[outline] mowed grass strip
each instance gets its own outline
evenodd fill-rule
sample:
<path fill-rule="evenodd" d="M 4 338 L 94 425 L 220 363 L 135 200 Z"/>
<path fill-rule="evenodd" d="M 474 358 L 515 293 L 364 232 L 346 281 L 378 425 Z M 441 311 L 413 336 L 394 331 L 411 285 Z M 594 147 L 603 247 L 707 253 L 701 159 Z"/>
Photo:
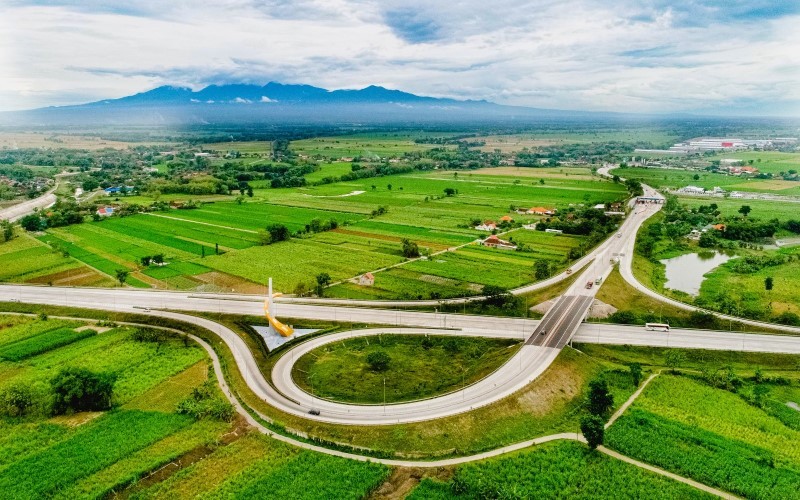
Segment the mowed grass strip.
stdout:
<path fill-rule="evenodd" d="M 12 361 L 19 361 L 75 342 L 96 335 L 96 332 L 89 330 L 85 330 L 81 332 L 76 332 L 69 328 L 59 328 L 7 345 L 0 349 L 0 358 Z"/>
<path fill-rule="evenodd" d="M 379 335 L 346 340 L 322 346 L 302 356 L 296 363 L 292 372 L 293 379 L 304 390 L 318 397 L 344 402 L 374 404 L 391 403 L 422 399 L 459 390 L 482 379 L 505 363 L 516 351 L 519 341 L 511 339 L 485 339 L 481 338 L 403 335 Z M 368 357 L 375 352 L 385 352 L 391 360 L 386 371 L 372 371 L 368 363 Z"/>
<path fill-rule="evenodd" d="M 0 471 L 0 490 L 10 498 L 31 499 L 51 496 L 63 488 L 70 486 L 78 480 L 111 465 L 126 456 L 190 424 L 192 418 L 182 415 L 134 411 L 118 411 L 107 415 L 75 432 L 69 439 L 13 463 Z"/>

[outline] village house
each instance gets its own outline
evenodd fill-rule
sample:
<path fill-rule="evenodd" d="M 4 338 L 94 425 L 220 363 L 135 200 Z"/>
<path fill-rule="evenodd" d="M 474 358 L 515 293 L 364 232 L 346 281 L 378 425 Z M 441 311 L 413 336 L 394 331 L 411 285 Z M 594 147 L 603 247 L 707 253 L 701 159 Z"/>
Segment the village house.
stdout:
<path fill-rule="evenodd" d="M 374 284 L 374 275 L 369 272 L 364 274 L 359 277 L 359 285 L 366 286 L 373 286 Z"/>
<path fill-rule="evenodd" d="M 497 225 L 494 221 L 488 220 L 482 224 L 475 226 L 475 229 L 481 231 L 493 231 L 497 229 Z"/>
<path fill-rule="evenodd" d="M 513 218 L 507 215 L 504 216 L 500 218 L 500 220 L 501 223 L 511 223 L 513 222 Z"/>
<path fill-rule="evenodd" d="M 107 207 L 102 207 L 97 210 L 96 213 L 99 216 L 103 217 L 107 217 L 113 215 L 114 209 L 114 208 L 110 206 L 105 206 Z"/>
<path fill-rule="evenodd" d="M 555 208 L 539 207 L 531 207 L 527 212 L 527 214 L 534 215 L 553 215 L 557 212 Z"/>
<path fill-rule="evenodd" d="M 501 249 L 516 250 L 517 246 L 511 242 L 507 241 L 501 239 L 495 235 L 492 235 L 487 238 L 481 242 L 481 245 L 488 247 Z"/>

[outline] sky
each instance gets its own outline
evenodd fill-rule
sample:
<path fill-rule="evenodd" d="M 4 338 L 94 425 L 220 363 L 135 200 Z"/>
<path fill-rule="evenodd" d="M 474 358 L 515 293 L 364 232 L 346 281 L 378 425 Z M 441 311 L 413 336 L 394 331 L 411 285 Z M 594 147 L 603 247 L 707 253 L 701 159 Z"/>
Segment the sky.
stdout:
<path fill-rule="evenodd" d="M 689 113 L 800 117 L 800 1 L 796 0 L 574 0 L 447 0 L 213 0 L 85 0 L 0 0 L 0 111 L 80 103 L 128 95 L 166 84 L 201 88 L 209 84 L 282 82 L 310 84 L 330 89 L 359 88 L 374 84 L 428 96 L 487 100 L 499 103 L 543 108 L 654 113 Z"/>

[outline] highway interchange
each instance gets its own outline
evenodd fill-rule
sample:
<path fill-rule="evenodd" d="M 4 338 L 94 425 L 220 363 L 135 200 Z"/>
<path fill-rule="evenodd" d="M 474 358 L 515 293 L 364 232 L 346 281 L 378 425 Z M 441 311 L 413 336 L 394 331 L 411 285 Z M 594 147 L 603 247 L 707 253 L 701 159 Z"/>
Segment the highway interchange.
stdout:
<path fill-rule="evenodd" d="M 582 323 L 598 289 L 613 268 L 612 258 L 618 259 L 623 277 L 642 292 L 666 302 L 675 302 L 647 289 L 632 277 L 631 260 L 636 234 L 642 223 L 660 208 L 660 203 L 632 205 L 629 216 L 618 231 L 573 267 L 583 267 L 578 278 L 540 321 L 520 318 L 505 318 L 379 308 L 389 304 L 384 301 L 358 302 L 359 307 L 346 307 L 355 301 L 282 299 L 276 312 L 280 317 L 378 325 L 386 327 L 340 332 L 318 337 L 288 349 L 273 367 L 270 383 L 262 374 L 246 344 L 235 332 L 212 320 L 174 311 L 259 315 L 263 312 L 263 297 L 237 294 L 200 294 L 156 290 L 104 289 L 0 285 L 0 301 L 67 306 L 161 316 L 195 324 L 216 333 L 232 351 L 240 372 L 252 391 L 272 406 L 291 414 L 325 422 L 354 425 L 381 425 L 429 420 L 465 412 L 497 401 L 521 389 L 542 374 L 571 339 L 579 342 L 790 353 L 800 354 L 800 337 L 675 329 L 668 333 L 647 331 L 638 326 L 603 325 Z M 482 380 L 451 393 L 427 400 L 389 405 L 352 405 L 321 400 L 297 387 L 291 376 L 293 361 L 314 348 L 343 339 L 381 333 L 519 338 L 524 344 L 507 363 Z M 569 277 L 564 274 L 514 291 L 520 293 L 553 284 Z M 645 186 L 647 196 L 661 196 Z M 677 303 L 680 308 L 695 309 L 689 305 Z M 796 334 L 800 329 L 785 327 Z"/>

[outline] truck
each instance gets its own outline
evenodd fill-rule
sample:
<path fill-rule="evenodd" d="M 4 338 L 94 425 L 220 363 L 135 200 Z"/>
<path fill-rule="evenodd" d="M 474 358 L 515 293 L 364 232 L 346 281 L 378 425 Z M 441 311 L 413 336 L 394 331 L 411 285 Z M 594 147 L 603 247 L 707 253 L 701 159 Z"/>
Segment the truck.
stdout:
<path fill-rule="evenodd" d="M 597 285 L 600 285 L 602 281 L 602 276 L 598 276 L 600 277 L 597 277 L 594 283 Z"/>

